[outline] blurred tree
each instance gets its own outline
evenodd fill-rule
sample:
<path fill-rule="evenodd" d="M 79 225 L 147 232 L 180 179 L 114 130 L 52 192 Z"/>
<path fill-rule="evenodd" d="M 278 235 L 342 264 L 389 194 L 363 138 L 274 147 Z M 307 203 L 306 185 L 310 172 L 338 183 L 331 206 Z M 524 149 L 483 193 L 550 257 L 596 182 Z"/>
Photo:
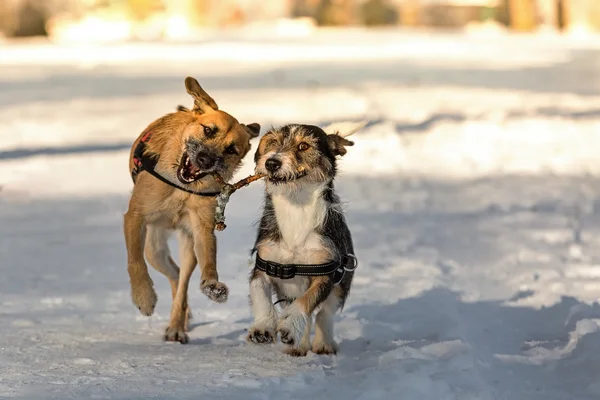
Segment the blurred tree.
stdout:
<path fill-rule="evenodd" d="M 533 0 L 508 0 L 508 9 L 509 11 L 511 28 L 517 31 L 532 31 L 535 25 L 534 10 Z"/>
<path fill-rule="evenodd" d="M 317 7 L 315 18 L 319 25 L 330 26 L 344 26 L 353 24 L 354 20 L 354 10 L 355 6 L 353 0 L 322 0 Z"/>
<path fill-rule="evenodd" d="M 482 5 L 480 12 L 481 17 L 481 21 L 491 21 L 496 19 L 496 15 L 497 13 L 498 7 L 486 5 Z"/>
<path fill-rule="evenodd" d="M 494 19 L 498 22 L 508 27 L 510 24 L 510 18 L 508 10 L 508 0 L 499 0 L 494 15 Z"/>
<path fill-rule="evenodd" d="M 361 18 L 364 25 L 368 26 L 389 25 L 395 25 L 398 21 L 398 13 L 394 7 L 385 0 L 367 0 L 361 7 Z"/>
<path fill-rule="evenodd" d="M 590 9 L 589 13 L 590 17 L 590 22 L 593 28 L 597 30 L 600 30 L 600 1 L 595 1 L 597 2 L 592 2 L 592 4 L 590 4 Z"/>
<path fill-rule="evenodd" d="M 16 11 L 12 4 L 7 0 L 0 0 L 0 34 L 7 36 L 12 36 L 18 25 L 16 15 Z"/>
<path fill-rule="evenodd" d="M 47 36 L 46 25 L 48 14 L 43 0 L 35 1 L 37 0 L 26 0 L 19 9 L 17 15 L 17 25 L 13 32 L 13 36 L 17 37 L 30 36 Z"/>
<path fill-rule="evenodd" d="M 315 18 L 316 12 L 321 0 L 292 0 L 291 9 L 291 17 L 310 17 Z"/>
<path fill-rule="evenodd" d="M 403 0 L 400 6 L 400 21 L 402 25 L 407 26 L 416 26 L 420 24 L 421 14 L 421 4 L 420 0 Z"/>

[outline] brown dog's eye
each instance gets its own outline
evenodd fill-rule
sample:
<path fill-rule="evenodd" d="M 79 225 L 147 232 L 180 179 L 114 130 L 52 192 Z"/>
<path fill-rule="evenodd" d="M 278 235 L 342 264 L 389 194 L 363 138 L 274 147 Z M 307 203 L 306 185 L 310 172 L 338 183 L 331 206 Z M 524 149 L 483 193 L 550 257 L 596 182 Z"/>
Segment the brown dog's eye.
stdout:
<path fill-rule="evenodd" d="M 212 136 L 216 132 L 216 128 L 205 126 L 203 126 L 204 130 L 204 134 L 207 136 Z"/>
<path fill-rule="evenodd" d="M 303 142 L 299 144 L 298 149 L 298 150 L 303 151 L 305 151 L 311 147 L 307 144 L 308 143 Z"/>
<path fill-rule="evenodd" d="M 228 154 L 233 155 L 237 155 L 238 153 L 237 148 L 236 150 L 235 145 L 232 144 L 225 149 L 225 153 Z"/>

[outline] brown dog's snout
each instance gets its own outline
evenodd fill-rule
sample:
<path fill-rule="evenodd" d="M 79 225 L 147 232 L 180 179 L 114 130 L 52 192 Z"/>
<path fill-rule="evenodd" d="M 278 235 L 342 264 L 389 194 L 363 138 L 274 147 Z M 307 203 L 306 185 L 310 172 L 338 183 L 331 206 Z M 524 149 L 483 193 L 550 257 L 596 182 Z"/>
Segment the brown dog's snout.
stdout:
<path fill-rule="evenodd" d="M 199 168 L 206 170 L 211 168 L 215 165 L 216 161 L 216 158 L 205 152 L 200 151 L 197 155 L 196 158 L 196 162 Z"/>
<path fill-rule="evenodd" d="M 275 158 L 270 158 L 265 161 L 265 168 L 270 172 L 274 172 L 280 169 L 282 165 L 281 161 Z"/>

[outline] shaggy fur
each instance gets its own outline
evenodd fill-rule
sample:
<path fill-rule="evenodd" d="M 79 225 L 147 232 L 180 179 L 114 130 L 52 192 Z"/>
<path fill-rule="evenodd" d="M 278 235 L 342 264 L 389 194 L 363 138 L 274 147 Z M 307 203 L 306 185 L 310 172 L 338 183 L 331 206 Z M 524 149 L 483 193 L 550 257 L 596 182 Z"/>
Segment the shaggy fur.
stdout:
<path fill-rule="evenodd" d="M 197 263 L 201 270 L 200 290 L 213 301 L 221 303 L 227 301 L 228 287 L 219 281 L 216 264 L 217 245 L 214 231 L 215 197 L 203 197 L 188 193 L 171 186 L 142 171 L 136 178 L 128 209 L 124 217 L 124 232 L 127 251 L 127 262 L 133 302 L 144 316 L 152 315 L 158 299 L 146 264 L 146 260 L 157 270 L 166 276 L 171 284 L 173 301 L 169 325 L 164 336 L 165 340 L 186 343 L 188 339 L 186 333 L 191 314 L 187 301 L 188 283 Z M 195 79 L 188 77 L 185 81 L 186 90 L 194 99 L 194 107 L 190 110 L 179 105 L 177 112 L 168 114 L 151 123 L 132 145 L 129 164 L 130 173 L 134 168 L 133 153 L 141 138 L 149 132 L 150 136 L 144 154 L 159 158 L 155 170 L 172 182 L 182 187 L 199 192 L 218 191 L 219 187 L 212 177 L 211 172 L 218 172 L 225 180 L 229 180 L 250 148 L 250 140 L 258 136 L 261 127 L 255 123 L 247 125 L 241 124 L 232 116 L 218 109 L 216 102 L 203 90 Z M 180 267 L 172 259 L 167 242 L 171 231 L 177 231 L 179 237 Z"/>
<path fill-rule="evenodd" d="M 306 125 L 288 125 L 269 131 L 261 140 L 255 156 L 256 172 L 266 174 L 266 189 L 263 213 L 259 226 L 254 250 L 264 260 L 285 264 L 322 264 L 354 253 L 352 238 L 339 199 L 334 190 L 334 179 L 336 175 L 336 156 L 342 156 L 353 142 L 343 138 L 361 128 L 364 124 L 345 125 L 345 131 L 338 132 L 335 126 L 330 127 L 330 133 L 316 126 Z M 334 354 L 338 351 L 333 335 L 333 317 L 335 312 L 342 308 L 350 290 L 353 272 L 346 272 L 339 284 L 334 284 L 331 276 L 297 276 L 291 279 L 273 278 L 254 267 L 250 279 L 250 292 L 251 308 L 254 319 L 247 337 L 249 342 L 258 344 L 275 342 L 278 334 L 282 342 L 287 345 L 286 352 L 294 356 L 305 356 L 309 350 L 319 354 Z M 288 303 L 280 316 L 272 301 L 272 294 Z M 315 313 L 315 336 L 311 343 L 312 318 Z"/>

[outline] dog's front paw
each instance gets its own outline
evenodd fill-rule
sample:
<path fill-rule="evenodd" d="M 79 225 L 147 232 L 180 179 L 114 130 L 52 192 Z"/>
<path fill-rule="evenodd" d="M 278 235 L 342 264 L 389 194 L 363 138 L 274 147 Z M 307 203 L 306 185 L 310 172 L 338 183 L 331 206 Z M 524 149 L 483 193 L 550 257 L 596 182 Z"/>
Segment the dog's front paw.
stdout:
<path fill-rule="evenodd" d="M 336 343 L 335 342 L 331 343 L 319 343 L 315 342 L 312 346 L 312 352 L 316 354 L 323 355 L 336 355 L 338 351 L 338 347 Z"/>
<path fill-rule="evenodd" d="M 155 290 L 154 290 L 152 281 L 149 279 L 146 281 L 138 282 L 132 289 L 131 294 L 133 303 L 137 306 L 141 313 L 146 316 L 150 316 L 153 314 L 157 301 L 157 296 Z"/>
<path fill-rule="evenodd" d="M 253 326 L 249 330 L 247 337 L 247 341 L 254 344 L 271 344 L 276 342 L 276 336 L 275 329 L 270 327 L 264 326 Z"/>
<path fill-rule="evenodd" d="M 296 310 L 291 312 L 284 314 L 277 324 L 277 331 L 280 336 L 281 342 L 289 346 L 295 346 L 299 344 L 305 329 L 308 317 L 300 311 Z"/>
<path fill-rule="evenodd" d="M 288 347 L 283 351 L 287 354 L 293 357 L 304 357 L 306 356 L 308 352 L 307 350 L 303 348 Z"/>
<path fill-rule="evenodd" d="M 215 280 L 206 280 L 201 282 L 200 290 L 208 297 L 215 302 L 219 303 L 223 303 L 227 301 L 228 295 L 228 287 L 224 284 Z"/>
<path fill-rule="evenodd" d="M 175 327 L 177 326 L 172 327 L 170 326 L 166 328 L 164 339 L 165 341 L 178 342 L 182 344 L 188 344 L 188 337 L 185 332 L 184 327 Z"/>

